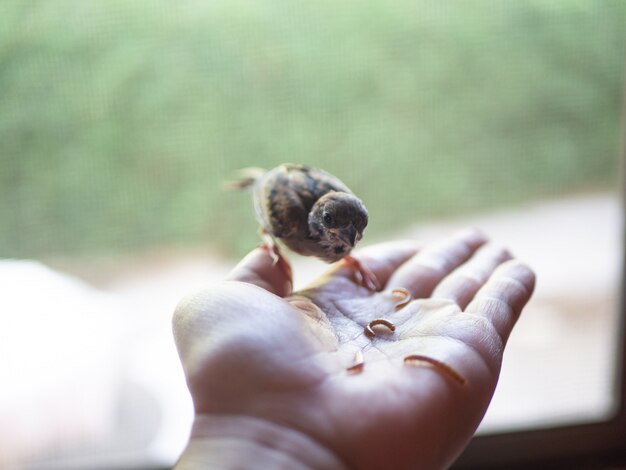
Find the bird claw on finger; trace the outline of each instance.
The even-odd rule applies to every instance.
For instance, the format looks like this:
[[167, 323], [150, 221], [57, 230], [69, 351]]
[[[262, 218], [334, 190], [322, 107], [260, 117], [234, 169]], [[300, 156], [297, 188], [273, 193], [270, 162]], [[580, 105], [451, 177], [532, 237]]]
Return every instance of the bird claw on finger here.
[[276, 242], [272, 236], [262, 227], [259, 229], [259, 233], [263, 241], [262, 240], [261, 246], [265, 247], [268, 251], [273, 262], [272, 265], [274, 266], [280, 261], [281, 255], [279, 248]]
[[263, 242], [259, 246], [267, 250], [269, 255], [272, 260], [272, 267], [279, 266], [290, 280], [292, 276], [292, 271], [291, 267], [289, 263], [283, 256], [278, 246], [272, 238], [268, 235], [263, 237]]
[[370, 290], [375, 292], [380, 290], [380, 284], [375, 274], [361, 262], [355, 258], [351, 256], [346, 256], [344, 259], [345, 263], [351, 268], [354, 269], [354, 275], [357, 283], [362, 286]]
[[281, 261], [282, 257], [279, 251], [275, 245], [269, 249], [269, 253], [271, 258], [272, 258], [272, 266], [275, 266]]

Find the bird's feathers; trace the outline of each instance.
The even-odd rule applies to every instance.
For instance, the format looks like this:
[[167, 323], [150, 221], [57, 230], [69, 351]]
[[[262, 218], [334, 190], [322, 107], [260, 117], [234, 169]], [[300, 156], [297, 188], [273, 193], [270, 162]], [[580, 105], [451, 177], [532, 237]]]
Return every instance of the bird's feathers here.
[[[326, 171], [300, 164], [282, 164], [269, 171], [253, 168], [242, 170], [240, 179], [230, 184], [230, 188], [251, 190], [257, 218], [264, 232], [279, 240], [292, 250], [304, 255], [317, 256], [328, 261], [334, 261], [348, 254], [352, 247], [339, 246], [340, 242], [328, 238], [327, 230], [320, 225], [323, 209], [320, 205], [324, 199], [329, 201], [329, 209], [338, 214], [340, 221], [351, 222], [343, 219], [355, 217], [355, 225], [362, 231], [367, 223], [367, 212], [362, 204], [343, 182]], [[327, 198], [334, 193], [341, 196], [338, 203]]]

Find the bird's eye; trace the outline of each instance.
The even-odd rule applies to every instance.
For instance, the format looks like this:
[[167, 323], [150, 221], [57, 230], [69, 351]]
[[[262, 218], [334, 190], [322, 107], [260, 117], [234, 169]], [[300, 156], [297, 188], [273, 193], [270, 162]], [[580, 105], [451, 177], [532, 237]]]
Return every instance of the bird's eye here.
[[331, 213], [325, 212], [323, 215], [323, 219], [325, 223], [325, 224], [330, 225], [333, 223], [334, 219]]

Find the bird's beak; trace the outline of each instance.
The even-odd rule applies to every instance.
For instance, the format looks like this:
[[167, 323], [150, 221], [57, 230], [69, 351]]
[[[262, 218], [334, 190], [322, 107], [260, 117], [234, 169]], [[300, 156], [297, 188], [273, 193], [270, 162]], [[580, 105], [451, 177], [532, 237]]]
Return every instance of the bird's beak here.
[[352, 247], [354, 247], [361, 237], [361, 235], [352, 223], [347, 228], [340, 229], [339, 234], [340, 239]]

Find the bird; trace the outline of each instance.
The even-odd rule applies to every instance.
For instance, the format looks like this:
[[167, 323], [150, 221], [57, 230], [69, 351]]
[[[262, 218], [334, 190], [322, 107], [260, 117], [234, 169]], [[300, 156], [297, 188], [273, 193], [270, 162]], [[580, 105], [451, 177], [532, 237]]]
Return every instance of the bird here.
[[330, 263], [342, 260], [353, 269], [358, 283], [374, 291], [380, 288], [375, 275], [366, 267], [351, 255], [351, 251], [361, 239], [368, 224], [368, 212], [362, 201], [338, 178], [321, 169], [301, 164], [286, 163], [269, 170], [258, 168], [248, 168], [241, 170], [239, 179], [226, 184], [231, 189], [251, 190], [257, 219], [260, 225], [260, 233], [275, 263], [281, 263], [290, 272], [289, 265], [283, 260], [279, 244], [302, 256], [313, 256]]

